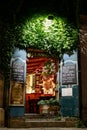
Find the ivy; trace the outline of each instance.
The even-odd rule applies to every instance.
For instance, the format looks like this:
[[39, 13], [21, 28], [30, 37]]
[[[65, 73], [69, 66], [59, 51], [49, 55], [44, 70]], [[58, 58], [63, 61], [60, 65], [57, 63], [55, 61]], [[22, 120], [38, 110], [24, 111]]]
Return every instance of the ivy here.
[[[19, 33], [16, 33], [18, 38], [18, 46], [24, 47], [27, 48], [27, 47], [36, 48], [43, 50], [45, 50], [52, 55], [59, 57], [65, 53], [70, 53], [77, 48], [78, 42], [78, 30], [74, 25], [74, 24], [69, 22], [66, 18], [60, 17], [54, 14], [36, 14], [32, 16], [34, 17], [28, 18], [20, 25], [16, 26], [16, 31]], [[46, 20], [49, 16], [51, 16], [53, 17], [52, 21], [52, 25], [45, 28], [45, 26], [44, 24]]]
[[13, 31], [8, 23], [0, 22], [0, 71], [2, 71], [6, 73], [9, 72], [10, 66], [10, 60], [14, 50], [14, 45], [16, 41], [15, 42], [15, 38], [13, 32]]
[[[74, 23], [69, 22], [66, 18], [60, 17], [54, 14], [39, 14], [37, 13], [31, 17], [24, 19], [21, 23], [13, 25], [11, 25], [8, 23], [6, 23], [0, 22], [0, 37], [1, 41], [0, 50], [0, 67], [2, 71], [2, 67], [6, 72], [10, 66], [10, 60], [12, 55], [14, 51], [14, 47], [18, 47], [20, 49], [32, 48], [39, 49], [47, 51], [50, 55], [57, 57], [61, 57], [64, 53], [72, 53], [78, 46], [78, 29], [72, 24]], [[46, 20], [50, 15], [52, 18], [52, 25], [45, 28], [45, 24]]]

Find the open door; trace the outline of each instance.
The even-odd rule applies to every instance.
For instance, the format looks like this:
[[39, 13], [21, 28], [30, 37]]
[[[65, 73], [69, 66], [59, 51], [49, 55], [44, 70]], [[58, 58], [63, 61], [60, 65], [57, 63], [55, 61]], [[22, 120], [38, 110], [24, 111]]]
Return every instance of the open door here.
[[59, 60], [48, 56], [45, 52], [38, 50], [28, 50], [27, 55], [27, 66], [26, 83], [26, 107], [25, 112], [28, 113], [39, 113], [39, 109], [37, 103], [40, 99], [49, 99], [53, 97], [55, 97], [55, 93], [56, 83], [57, 81], [56, 80], [57, 74], [56, 76], [58, 61]]

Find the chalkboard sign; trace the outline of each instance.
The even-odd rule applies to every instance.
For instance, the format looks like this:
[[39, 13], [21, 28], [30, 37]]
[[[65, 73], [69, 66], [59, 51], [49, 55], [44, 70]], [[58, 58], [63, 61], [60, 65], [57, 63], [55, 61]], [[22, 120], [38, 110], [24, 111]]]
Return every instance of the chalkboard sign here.
[[76, 84], [77, 83], [76, 72], [76, 65], [74, 64], [70, 64], [72, 65], [67, 65], [62, 67], [62, 83], [63, 85], [72, 84]]
[[12, 62], [11, 76], [11, 80], [16, 81], [24, 82], [24, 62], [23, 62], [19, 60], [15, 61]]

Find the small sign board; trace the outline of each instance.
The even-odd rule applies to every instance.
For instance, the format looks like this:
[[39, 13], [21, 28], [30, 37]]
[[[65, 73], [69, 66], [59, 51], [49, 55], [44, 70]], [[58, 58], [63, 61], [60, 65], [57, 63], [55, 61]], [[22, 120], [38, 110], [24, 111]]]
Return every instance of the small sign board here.
[[15, 60], [12, 62], [11, 75], [11, 80], [20, 82], [24, 82], [24, 62], [23, 62], [20, 60]]
[[64, 66], [62, 68], [62, 85], [75, 84], [77, 83], [76, 70], [76, 64], [72, 64]]
[[62, 88], [62, 96], [73, 96], [72, 88]]

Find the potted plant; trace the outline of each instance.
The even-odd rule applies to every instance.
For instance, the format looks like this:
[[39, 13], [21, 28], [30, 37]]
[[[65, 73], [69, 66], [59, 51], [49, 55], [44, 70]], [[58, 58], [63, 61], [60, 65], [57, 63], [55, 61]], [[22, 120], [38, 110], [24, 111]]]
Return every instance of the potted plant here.
[[37, 102], [39, 103], [37, 103], [40, 107], [39, 106], [40, 110], [40, 114], [48, 114], [46, 113], [50, 114], [54, 114], [52, 115], [56, 114], [59, 114], [60, 110], [60, 105], [58, 100], [53, 98], [48, 99], [50, 100], [43, 100], [43, 99]]
[[53, 98], [50, 98], [49, 101], [49, 114], [55, 115], [57, 115], [55, 114], [60, 115], [60, 104], [58, 100]]
[[53, 98], [50, 98], [49, 101], [49, 105], [56, 106], [60, 106], [60, 104], [58, 100]]
[[39, 110], [40, 114], [47, 114], [48, 112], [49, 104], [49, 100], [43, 100], [43, 99], [37, 102], [39, 103], [37, 103], [39, 106]]

